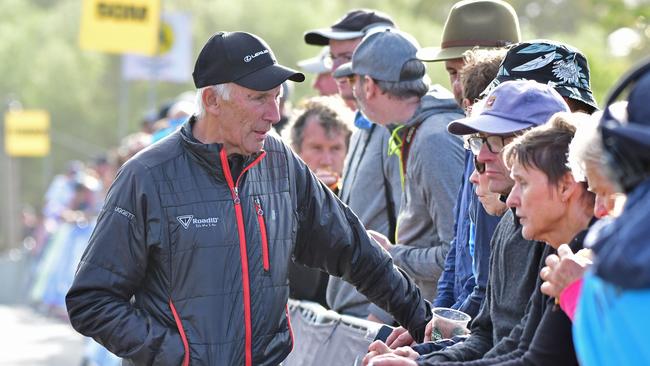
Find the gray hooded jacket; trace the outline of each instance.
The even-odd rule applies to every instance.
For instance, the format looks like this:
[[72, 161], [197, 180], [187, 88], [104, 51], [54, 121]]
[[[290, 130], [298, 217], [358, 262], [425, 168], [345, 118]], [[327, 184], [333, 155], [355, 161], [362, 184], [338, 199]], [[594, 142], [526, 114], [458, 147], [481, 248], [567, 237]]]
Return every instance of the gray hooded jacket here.
[[447, 132], [447, 124], [452, 121], [464, 117], [451, 92], [436, 84], [422, 99], [419, 107], [412, 118], [406, 122], [399, 132], [402, 140], [402, 164], [405, 168], [402, 199], [397, 225], [397, 243], [390, 252], [396, 265], [405, 270], [416, 282], [427, 299], [435, 298], [438, 280], [444, 268], [445, 258], [454, 235], [454, 205], [462, 180], [464, 165], [464, 152], [461, 139]]

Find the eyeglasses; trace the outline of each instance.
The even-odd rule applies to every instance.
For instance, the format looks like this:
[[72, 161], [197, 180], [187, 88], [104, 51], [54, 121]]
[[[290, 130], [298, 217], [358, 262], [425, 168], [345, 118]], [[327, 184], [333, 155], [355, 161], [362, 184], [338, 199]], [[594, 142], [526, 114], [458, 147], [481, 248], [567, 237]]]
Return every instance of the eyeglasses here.
[[501, 136], [497, 135], [492, 135], [485, 137], [478, 135], [473, 135], [468, 138], [468, 142], [470, 149], [475, 156], [479, 154], [483, 144], [486, 143], [490, 152], [497, 154], [501, 152], [507, 143], [506, 144], [506, 140], [510, 139], [510, 136], [506, 137]]
[[486, 164], [478, 161], [478, 159], [476, 155], [473, 156], [474, 164], [476, 170], [479, 174], [483, 174], [485, 172], [486, 168]]

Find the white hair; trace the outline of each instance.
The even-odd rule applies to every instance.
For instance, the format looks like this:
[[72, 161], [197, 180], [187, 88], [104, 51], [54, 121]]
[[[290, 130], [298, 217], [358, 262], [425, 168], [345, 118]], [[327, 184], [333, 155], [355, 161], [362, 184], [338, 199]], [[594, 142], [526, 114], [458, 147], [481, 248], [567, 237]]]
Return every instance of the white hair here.
[[196, 93], [196, 97], [195, 101], [196, 107], [196, 117], [199, 119], [203, 118], [205, 114], [205, 107], [203, 103], [202, 95], [207, 88], [212, 88], [213, 92], [223, 100], [230, 100], [231, 86], [226, 83], [224, 84], [220, 84], [199, 88]]
[[[605, 160], [603, 146], [602, 137], [598, 129], [598, 124], [602, 114], [602, 110], [595, 113], [588, 119], [583, 120], [578, 123], [575, 135], [569, 146], [568, 157], [568, 165], [576, 181], [586, 181], [586, 168], [588, 164], [592, 164], [599, 168], [607, 178], [614, 182], [613, 176]], [[626, 110], [627, 102], [624, 101], [613, 104], [610, 108], [611, 113], [619, 120], [627, 120]]]

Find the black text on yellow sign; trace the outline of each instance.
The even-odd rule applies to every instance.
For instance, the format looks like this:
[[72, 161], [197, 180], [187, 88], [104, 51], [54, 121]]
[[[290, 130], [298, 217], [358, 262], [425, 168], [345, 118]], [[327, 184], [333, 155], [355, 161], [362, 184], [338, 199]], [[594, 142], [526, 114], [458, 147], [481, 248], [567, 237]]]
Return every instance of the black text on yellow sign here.
[[160, 11], [160, 0], [83, 0], [80, 36], [80, 46], [84, 49], [115, 53], [137, 53], [147, 55], [155, 55], [159, 47]]
[[147, 18], [148, 7], [142, 6], [118, 4], [102, 1], [100, 1], [97, 5], [96, 9], [98, 18], [107, 20], [124, 21], [136, 21], [145, 22]]
[[50, 150], [50, 139], [49, 135], [50, 121], [50, 116], [48, 112], [43, 110], [21, 110], [19, 111], [10, 111], [5, 114], [5, 151], [7, 155], [15, 157], [42, 157], [48, 155]]

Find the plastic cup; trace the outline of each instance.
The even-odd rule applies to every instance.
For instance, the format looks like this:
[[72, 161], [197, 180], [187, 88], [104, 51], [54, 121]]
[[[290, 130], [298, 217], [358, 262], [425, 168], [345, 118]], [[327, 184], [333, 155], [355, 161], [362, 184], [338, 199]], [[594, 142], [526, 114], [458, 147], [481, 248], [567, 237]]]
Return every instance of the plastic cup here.
[[463, 335], [468, 333], [467, 326], [471, 318], [468, 314], [454, 309], [438, 307], [433, 309], [434, 325], [432, 333], [432, 340], [449, 339], [455, 336]]

